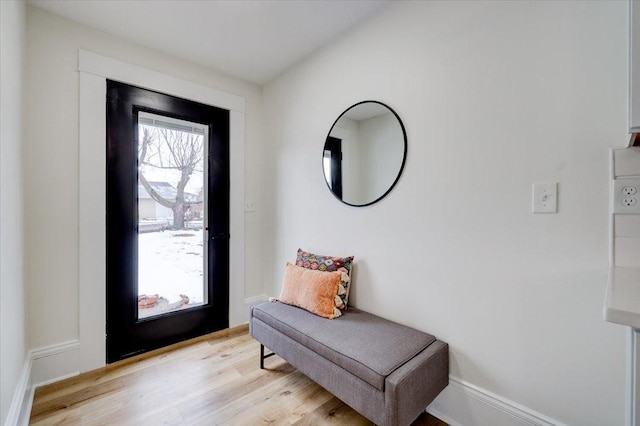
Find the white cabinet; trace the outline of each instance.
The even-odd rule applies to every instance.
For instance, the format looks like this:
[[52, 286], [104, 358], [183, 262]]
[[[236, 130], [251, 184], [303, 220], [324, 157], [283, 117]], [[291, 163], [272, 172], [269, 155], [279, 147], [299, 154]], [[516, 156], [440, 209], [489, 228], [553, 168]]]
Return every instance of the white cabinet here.
[[630, 74], [630, 133], [640, 133], [640, 0], [630, 0]]

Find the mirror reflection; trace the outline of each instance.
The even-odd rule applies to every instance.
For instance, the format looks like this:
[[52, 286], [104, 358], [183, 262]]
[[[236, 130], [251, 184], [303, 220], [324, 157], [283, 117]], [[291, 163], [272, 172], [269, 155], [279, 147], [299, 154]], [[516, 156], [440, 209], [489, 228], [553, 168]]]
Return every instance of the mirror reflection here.
[[354, 105], [346, 110], [334, 123], [325, 142], [323, 154], [323, 169], [326, 182], [333, 194], [344, 203], [354, 206], [364, 206], [372, 204], [380, 200], [389, 193], [399, 178], [406, 158], [406, 132], [398, 115], [389, 106], [377, 101], [365, 101]]

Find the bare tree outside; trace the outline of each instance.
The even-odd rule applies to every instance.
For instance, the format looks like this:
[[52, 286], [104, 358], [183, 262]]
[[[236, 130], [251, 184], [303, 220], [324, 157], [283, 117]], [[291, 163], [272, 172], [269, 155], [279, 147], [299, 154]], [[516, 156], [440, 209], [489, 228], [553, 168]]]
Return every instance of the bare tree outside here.
[[[140, 124], [140, 130], [138, 151], [139, 165], [139, 181], [152, 198], [161, 205], [172, 210], [173, 214], [173, 230], [185, 229], [185, 217], [191, 208], [202, 203], [202, 197], [189, 197], [185, 190], [193, 174], [197, 172], [202, 173], [204, 153], [204, 139], [203, 135], [173, 129]], [[154, 189], [150, 183], [153, 179], [149, 178], [160, 171], [173, 172], [177, 181], [175, 198], [167, 198]]]
[[140, 111], [138, 118], [138, 273], [138, 318], [145, 318], [185, 309], [189, 309], [207, 302], [204, 228], [206, 220], [205, 203], [206, 187], [207, 127], [200, 124]]

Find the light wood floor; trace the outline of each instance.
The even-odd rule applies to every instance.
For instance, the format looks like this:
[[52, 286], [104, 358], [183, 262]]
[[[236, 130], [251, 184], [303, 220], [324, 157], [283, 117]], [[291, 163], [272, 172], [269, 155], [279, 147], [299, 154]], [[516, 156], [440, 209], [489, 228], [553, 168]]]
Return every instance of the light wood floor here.
[[[60, 382], [37, 389], [32, 410], [30, 424], [35, 425], [229, 425], [372, 425], [370, 422], [277, 356], [265, 360], [265, 370], [259, 370], [259, 344], [249, 336], [245, 326], [212, 334], [191, 342], [137, 357]], [[413, 425], [446, 426], [442, 421], [424, 413]]]

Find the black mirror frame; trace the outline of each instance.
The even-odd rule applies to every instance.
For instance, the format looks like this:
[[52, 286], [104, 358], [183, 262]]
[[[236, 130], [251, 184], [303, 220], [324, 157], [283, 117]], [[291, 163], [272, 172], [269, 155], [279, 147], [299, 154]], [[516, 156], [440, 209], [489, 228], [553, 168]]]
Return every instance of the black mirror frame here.
[[323, 155], [320, 159], [324, 158], [324, 151], [328, 140], [334, 127], [337, 123], [347, 112], [361, 104], [370, 103], [376, 103], [386, 108], [392, 112], [400, 125], [402, 131], [404, 146], [403, 159], [394, 181], [384, 193], [379, 197], [370, 202], [363, 204], [353, 204], [345, 201], [334, 192], [326, 178], [324, 176], [324, 164], [321, 163], [324, 181], [333, 196], [344, 204], [354, 207], [364, 207], [369, 206], [378, 202], [387, 196], [396, 185], [402, 174], [405, 164], [408, 150], [407, 135], [405, 127], [399, 116], [393, 108], [382, 102], [374, 100], [365, 100], [352, 105], [342, 112], [334, 122], [331, 127], [325, 139], [325, 143], [323, 146]]

